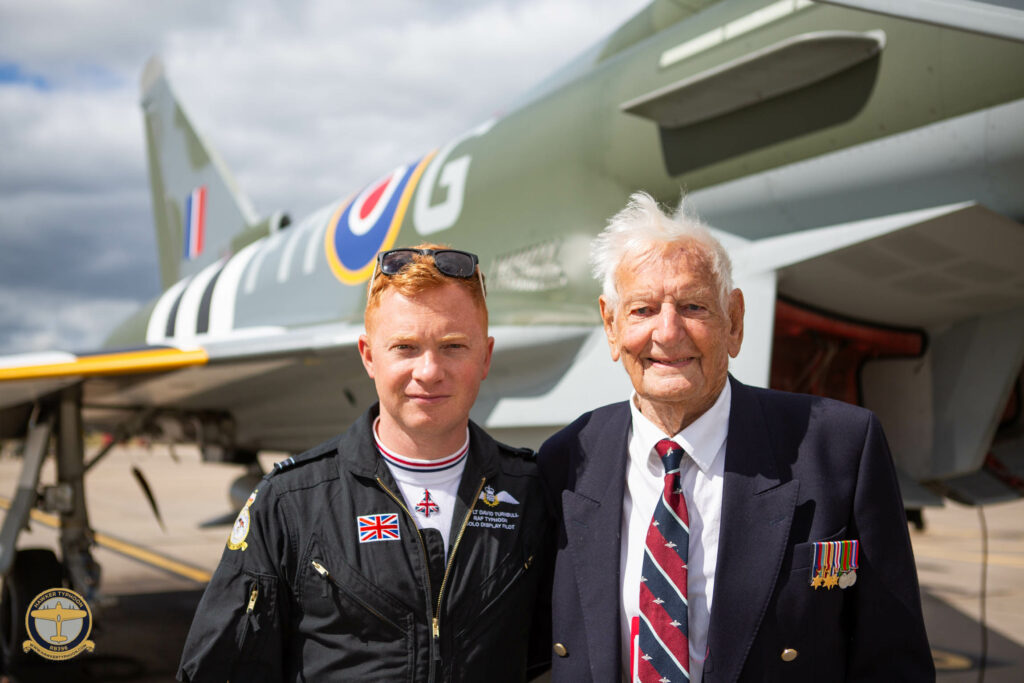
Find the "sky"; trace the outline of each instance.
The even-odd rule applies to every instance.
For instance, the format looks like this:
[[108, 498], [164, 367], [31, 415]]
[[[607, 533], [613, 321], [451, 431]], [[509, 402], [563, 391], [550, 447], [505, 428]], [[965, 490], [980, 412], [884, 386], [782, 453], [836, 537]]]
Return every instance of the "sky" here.
[[111, 328], [160, 292], [138, 91], [139, 75], [150, 56], [159, 55], [181, 102], [201, 134], [219, 152], [261, 216], [283, 209], [295, 220], [373, 180], [400, 163], [435, 148], [513, 103], [522, 93], [613, 30], [648, 3], [644, 0], [380, 0], [373, 2], [230, 0], [222, 2], [133, 0], [0, 0], [0, 354], [56, 349], [81, 351], [98, 348]]

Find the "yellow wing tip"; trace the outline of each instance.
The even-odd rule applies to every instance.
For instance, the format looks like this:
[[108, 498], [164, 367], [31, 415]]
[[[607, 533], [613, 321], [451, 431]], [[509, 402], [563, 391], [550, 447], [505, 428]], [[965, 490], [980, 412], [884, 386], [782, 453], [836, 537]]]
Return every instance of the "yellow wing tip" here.
[[31, 363], [0, 368], [0, 381], [8, 381], [57, 378], [79, 376], [84, 377], [104, 375], [129, 374], [136, 374], [167, 371], [185, 367], [206, 364], [210, 357], [203, 348], [185, 349], [161, 347], [136, 350], [105, 353], [76, 357], [72, 360], [48, 363]]

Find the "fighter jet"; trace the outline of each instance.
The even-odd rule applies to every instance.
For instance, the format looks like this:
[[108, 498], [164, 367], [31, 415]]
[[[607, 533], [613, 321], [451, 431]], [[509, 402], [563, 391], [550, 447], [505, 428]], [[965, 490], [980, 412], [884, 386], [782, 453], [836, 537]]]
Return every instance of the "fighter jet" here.
[[[25, 438], [24, 473], [0, 534], [0, 573], [12, 567], [15, 538], [37, 501], [62, 515], [62, 561], [74, 589], [87, 594], [98, 576], [92, 557], [82, 478], [103, 452], [84, 460], [82, 425], [109, 430], [118, 440], [140, 434], [198, 443], [205, 460], [255, 465], [259, 450], [300, 451], [342, 430], [376, 399], [356, 353], [367, 284], [378, 251], [430, 240], [478, 253], [487, 277], [496, 355], [471, 417], [506, 442], [533, 445], [584, 411], [629, 395], [628, 378], [609, 359], [587, 260], [590, 240], [636, 189], [672, 206], [685, 188], [687, 200], [730, 249], [747, 304], [745, 346], [730, 371], [747, 383], [826, 395], [871, 407], [885, 424], [908, 506], [938, 504], [945, 495], [970, 504], [1015, 498], [1024, 493], [1021, 370], [1024, 353], [1024, 11], [984, 3], [773, 0], [658, 0], [521, 98], [502, 116], [481, 123], [433, 152], [409, 154], [407, 162], [297, 222], [280, 212], [259, 218], [211, 145], [193, 128], [158, 59], [146, 65], [140, 84], [163, 294], [114, 330], [104, 348], [91, 355], [56, 352], [0, 358], [0, 438]], [[54, 433], [60, 484], [40, 495], [38, 473]]]

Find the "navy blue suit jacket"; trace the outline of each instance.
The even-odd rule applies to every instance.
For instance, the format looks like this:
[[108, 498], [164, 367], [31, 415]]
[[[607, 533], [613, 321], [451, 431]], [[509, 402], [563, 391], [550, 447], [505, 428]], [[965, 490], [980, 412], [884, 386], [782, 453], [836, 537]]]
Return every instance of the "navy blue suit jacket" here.
[[[719, 548], [704, 681], [931, 681], [935, 676], [921, 611], [918, 582], [907, 527], [892, 460], [878, 420], [870, 411], [833, 400], [748, 387], [731, 378], [732, 396], [727, 445]], [[620, 624], [620, 528], [631, 414], [625, 401], [587, 413], [545, 442], [538, 456], [550, 500], [560, 519], [552, 598], [553, 642], [564, 645], [565, 655], [552, 658], [554, 682], [621, 681]], [[861, 541], [857, 583], [847, 589], [815, 590], [810, 586], [814, 542], [852, 539]], [[797, 651], [797, 658], [786, 663], [780, 655], [787, 647]]]

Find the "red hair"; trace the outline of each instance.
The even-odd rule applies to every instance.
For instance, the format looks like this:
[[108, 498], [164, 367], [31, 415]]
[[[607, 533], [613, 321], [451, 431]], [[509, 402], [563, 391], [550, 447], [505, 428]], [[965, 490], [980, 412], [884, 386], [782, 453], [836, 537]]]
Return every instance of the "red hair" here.
[[[378, 267], [374, 272], [374, 277], [368, 284], [369, 292], [364, 317], [368, 327], [369, 315], [380, 306], [381, 299], [385, 291], [392, 289], [407, 297], [411, 298], [426, 291], [453, 283], [468, 292], [482, 314], [485, 328], [488, 321], [488, 314], [484, 292], [481, 286], [482, 271], [477, 267], [473, 277], [469, 278], [452, 277], [443, 274], [434, 266], [433, 256], [416, 254], [411, 262], [398, 273], [390, 276], [383, 274]], [[446, 245], [424, 243], [411, 247], [415, 249], [449, 249]]]

